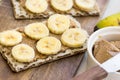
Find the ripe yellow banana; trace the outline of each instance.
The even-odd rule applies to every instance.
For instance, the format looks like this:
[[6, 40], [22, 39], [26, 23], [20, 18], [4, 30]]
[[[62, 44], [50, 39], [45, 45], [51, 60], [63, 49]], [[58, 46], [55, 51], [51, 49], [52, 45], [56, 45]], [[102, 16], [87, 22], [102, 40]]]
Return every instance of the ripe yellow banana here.
[[95, 6], [96, 0], [75, 0], [75, 5], [80, 9], [84, 11], [89, 11], [93, 10], [94, 6]]
[[5, 46], [13, 46], [21, 42], [22, 40], [22, 36], [20, 32], [13, 30], [6, 30], [8, 31], [4, 31], [0, 33], [0, 43]]
[[99, 22], [97, 25], [98, 28], [102, 28], [111, 26], [115, 27], [113, 26], [120, 26], [120, 13], [116, 13], [118, 14], [114, 14], [112, 15], [107, 17]]
[[47, 10], [48, 4], [46, 0], [26, 0], [25, 5], [26, 8], [30, 11], [34, 13], [41, 13]]
[[42, 54], [49, 55], [53, 54], [57, 54], [61, 49], [61, 44], [60, 40], [56, 39], [58, 38], [52, 37], [46, 37], [41, 39], [37, 42], [37, 43], [36, 47], [38, 51]]
[[65, 30], [69, 29], [70, 25], [70, 20], [68, 16], [57, 14], [53, 14], [55, 15], [50, 16], [48, 20], [48, 27], [51, 32], [55, 34], [62, 34]]
[[69, 47], [70, 47], [74, 48], [83, 46], [83, 45], [87, 39], [88, 35], [86, 31], [80, 28], [73, 28], [66, 30], [62, 35], [61, 40], [63, 44]]
[[54, 9], [64, 12], [70, 10], [72, 8], [73, 4], [73, 0], [51, 0], [51, 4]]
[[26, 35], [27, 35], [33, 39], [39, 40], [40, 39], [49, 35], [49, 31], [46, 25], [42, 23], [38, 22], [37, 23], [33, 23], [26, 26], [24, 31]]
[[12, 54], [13, 58], [20, 62], [29, 62], [33, 61], [34, 57], [35, 57], [35, 53], [33, 48], [26, 44], [21, 44], [14, 46], [12, 49]]

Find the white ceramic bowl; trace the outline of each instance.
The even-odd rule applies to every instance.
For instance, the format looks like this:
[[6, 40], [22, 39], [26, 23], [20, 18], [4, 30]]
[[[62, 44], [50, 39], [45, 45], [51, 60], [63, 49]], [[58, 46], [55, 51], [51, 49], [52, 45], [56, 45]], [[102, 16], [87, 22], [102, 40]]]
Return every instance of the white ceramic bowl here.
[[[88, 59], [87, 63], [88, 61], [87, 65], [88, 63], [88, 68], [90, 68], [97, 65], [100, 65], [100, 63], [94, 58], [92, 50], [95, 42], [98, 40], [100, 40], [100, 36], [109, 41], [111, 41], [116, 40], [114, 41], [119, 40], [120, 42], [120, 26], [118, 27], [109, 27], [101, 29], [100, 29], [92, 34], [89, 39], [88, 41], [87, 48], [88, 53], [88, 57], [87, 61]], [[120, 80], [120, 73], [116, 72], [112, 73], [109, 73], [108, 77], [104, 80]]]

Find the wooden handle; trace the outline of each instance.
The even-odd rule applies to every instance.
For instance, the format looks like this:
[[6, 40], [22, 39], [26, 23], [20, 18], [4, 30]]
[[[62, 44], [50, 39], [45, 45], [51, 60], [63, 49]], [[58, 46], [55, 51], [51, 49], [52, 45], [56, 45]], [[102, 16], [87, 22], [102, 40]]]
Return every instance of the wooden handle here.
[[107, 78], [108, 73], [103, 69], [99, 66], [96, 66], [83, 73], [79, 75], [72, 79], [73, 80], [100, 80], [105, 78], [106, 76]]

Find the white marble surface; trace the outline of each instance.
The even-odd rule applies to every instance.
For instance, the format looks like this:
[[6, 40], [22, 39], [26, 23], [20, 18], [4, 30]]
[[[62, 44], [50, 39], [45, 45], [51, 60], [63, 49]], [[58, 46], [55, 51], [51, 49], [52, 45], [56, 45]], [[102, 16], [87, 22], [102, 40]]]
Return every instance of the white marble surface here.
[[[101, 18], [102, 19], [103, 19], [108, 16], [112, 14], [114, 14], [120, 12], [120, 0], [109, 0], [109, 2], [107, 6], [106, 10], [104, 14]], [[77, 75], [85, 71], [87, 67], [87, 52], [86, 55], [85, 55], [81, 65], [80, 66], [76, 75]]]

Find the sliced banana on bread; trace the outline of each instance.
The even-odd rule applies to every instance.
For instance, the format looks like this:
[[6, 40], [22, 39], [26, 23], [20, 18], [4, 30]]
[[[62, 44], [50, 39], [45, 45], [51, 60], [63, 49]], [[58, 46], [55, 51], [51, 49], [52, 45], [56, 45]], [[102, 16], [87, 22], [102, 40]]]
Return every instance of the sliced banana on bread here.
[[69, 29], [70, 25], [70, 20], [68, 16], [59, 14], [55, 14], [51, 16], [50, 16], [48, 20], [48, 27], [51, 32], [55, 34], [62, 34], [65, 30]]
[[33, 23], [26, 26], [24, 31], [26, 35], [27, 35], [33, 39], [39, 40], [40, 39], [49, 35], [49, 31], [46, 25], [40, 22], [35, 22], [37, 23]]
[[41, 13], [46, 11], [48, 7], [48, 4], [46, 0], [26, 0], [25, 5], [26, 9], [27, 9], [32, 12], [35, 13]]
[[66, 30], [62, 35], [61, 40], [63, 44], [69, 47], [70, 47], [74, 48], [83, 46], [88, 37], [88, 35], [86, 31], [79, 28], [73, 28]]
[[61, 44], [60, 40], [54, 37], [46, 37], [41, 39], [37, 42], [37, 43], [36, 47], [38, 51], [42, 54], [48, 55], [53, 54], [57, 54], [61, 49]]
[[0, 33], [0, 44], [1, 44], [5, 46], [13, 46], [21, 42], [22, 40], [22, 36], [20, 32], [13, 30], [6, 30], [8, 31], [4, 31]]
[[20, 62], [29, 62], [33, 61], [34, 57], [35, 57], [35, 53], [33, 48], [26, 44], [21, 44], [14, 46], [12, 49], [12, 55], [14, 58], [15, 59]]
[[92, 11], [93, 10], [96, 3], [96, 0], [76, 0], [74, 1], [76, 6], [81, 10], [86, 11]]
[[65, 12], [71, 9], [73, 5], [73, 0], [50, 0], [51, 4], [52, 7], [56, 10], [60, 11]]

